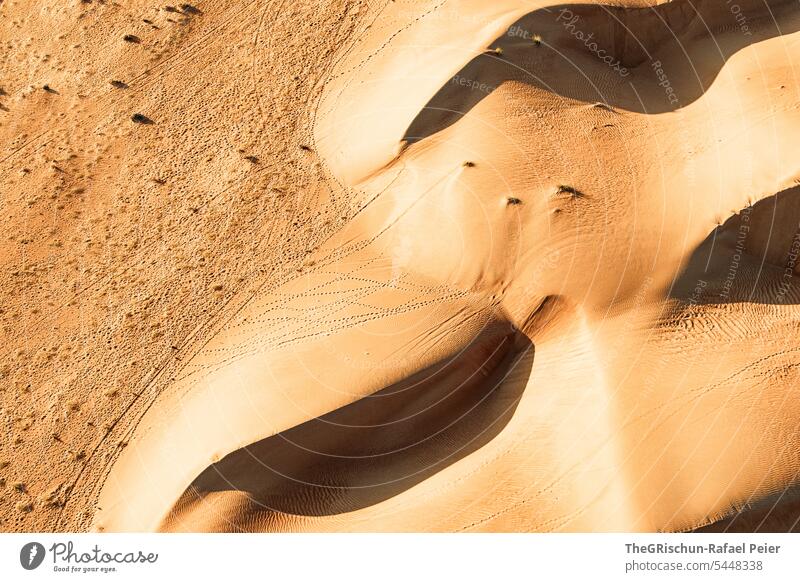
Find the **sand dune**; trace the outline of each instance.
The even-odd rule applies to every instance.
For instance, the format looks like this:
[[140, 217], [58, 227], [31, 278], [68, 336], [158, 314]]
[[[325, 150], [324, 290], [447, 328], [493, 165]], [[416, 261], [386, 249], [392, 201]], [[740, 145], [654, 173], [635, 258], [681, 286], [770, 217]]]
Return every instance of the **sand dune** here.
[[[792, 1], [576, 3], [458, 0], [413, 2], [223, 3], [158, 10], [138, 0], [129, 9], [97, 3], [28, 14], [29, 2], [11, 5], [0, 29], [13, 39], [0, 105], [5, 206], [3, 408], [12, 435], [2, 449], [2, 528], [119, 531], [782, 531], [799, 528], [800, 406], [797, 399], [800, 227], [800, 88], [793, 68], [800, 46], [800, 13]], [[57, 40], [38, 32], [47, 25], [64, 31]], [[71, 63], [60, 54], [69, 47], [85, 60]]]

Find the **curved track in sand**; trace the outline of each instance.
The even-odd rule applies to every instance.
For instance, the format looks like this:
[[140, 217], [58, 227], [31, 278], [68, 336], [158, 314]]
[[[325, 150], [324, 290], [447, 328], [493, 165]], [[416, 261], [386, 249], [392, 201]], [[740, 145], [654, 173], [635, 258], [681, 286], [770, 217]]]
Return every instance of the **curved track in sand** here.
[[[52, 378], [71, 373], [63, 400], [27, 432], [48, 441], [35, 449], [49, 459], [52, 439], [73, 456], [51, 479], [27, 477], [42, 502], [28, 517], [52, 529], [88, 527], [104, 531], [524, 531], [788, 530], [797, 528], [798, 410], [800, 182], [800, 85], [793, 65], [800, 46], [800, 12], [789, 2], [740, 1], [740, 14], [719, 3], [686, 1], [561, 4], [549, 2], [437, 0], [314, 7], [279, 2], [266, 7], [234, 2], [190, 16], [166, 39], [164, 14], [145, 71], [126, 76], [131, 89], [28, 132], [0, 162], [9, 175], [26, 148], [66, 139], [64, 130], [114, 136], [116, 146], [92, 162], [92, 181], [125, 199], [115, 173], [146, 182], [136, 207], [94, 199], [97, 214], [146, 216], [160, 233], [126, 217], [103, 224], [112, 250], [114, 225], [137, 224], [139, 245], [104, 262], [90, 256], [97, 278], [28, 326], [30, 344], [63, 333], [46, 326], [93, 313], [76, 297], [100, 301], [128, 275], [136, 280], [111, 297], [107, 328], [77, 364], [28, 366], [46, 392]], [[116, 132], [108, 116], [126, 102], [156, 120], [136, 134]], [[193, 65], [228, 68], [232, 81], [215, 87]], [[197, 126], [189, 133], [176, 111], [206, 95], [212, 117], [189, 105], [182, 114]], [[100, 337], [127, 354], [99, 358]], [[67, 173], [90, 173], [64, 154]], [[13, 395], [16, 411], [31, 397], [22, 391]], [[101, 390], [112, 404], [93, 404]], [[139, 161], [124, 167], [120, 151]], [[159, 106], [146, 111], [139, 94]], [[15, 460], [25, 442], [8, 447]], [[175, 269], [157, 270], [155, 256]], [[47, 172], [32, 163], [34, 178]]]

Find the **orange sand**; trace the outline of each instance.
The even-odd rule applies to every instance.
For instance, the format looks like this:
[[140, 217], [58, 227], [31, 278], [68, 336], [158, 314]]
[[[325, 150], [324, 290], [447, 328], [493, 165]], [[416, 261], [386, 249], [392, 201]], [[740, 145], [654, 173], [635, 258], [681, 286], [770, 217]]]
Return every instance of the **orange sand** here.
[[514, 0], [200, 2], [169, 9], [137, 0], [125, 6], [95, 2], [43, 7], [29, 0], [8, 1], [1, 7], [0, 168], [3, 178], [1, 409], [8, 435], [0, 444], [0, 527], [7, 531], [573, 531], [792, 530], [800, 519], [795, 482], [800, 474], [800, 400], [798, 396], [800, 272], [800, 86], [793, 67], [800, 55], [800, 12], [791, 1], [739, 0], [736, 12], [726, 3], [694, 0], [560, 3]]

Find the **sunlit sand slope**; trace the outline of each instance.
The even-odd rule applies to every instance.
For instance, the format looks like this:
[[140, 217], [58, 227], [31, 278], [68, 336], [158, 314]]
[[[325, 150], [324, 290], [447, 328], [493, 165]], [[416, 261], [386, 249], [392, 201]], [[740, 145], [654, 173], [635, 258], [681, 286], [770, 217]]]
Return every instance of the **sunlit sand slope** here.
[[[77, 36], [107, 43], [120, 53], [87, 67], [81, 82], [50, 74], [49, 88], [11, 92], [0, 103], [54, 108], [44, 122], [25, 122], [10, 105], [4, 130], [17, 140], [1, 163], [15, 185], [6, 199], [10, 238], [6, 331], [25, 347], [6, 356], [14, 383], [3, 395], [15, 439], [4, 445], [7, 481], [25, 481], [30, 492], [4, 495], [6, 527], [89, 528], [101, 531], [575, 531], [791, 530], [800, 519], [794, 487], [800, 471], [800, 406], [798, 397], [800, 209], [800, 88], [793, 67], [800, 53], [800, 13], [793, 2], [647, 2], [560, 4], [548, 2], [440, 0], [419, 2], [231, 4], [129, 15], [110, 9], [105, 37], [86, 29]], [[53, 464], [48, 471], [23, 464], [26, 454]], [[96, 23], [102, 6], [91, 4], [82, 19]], [[24, 197], [56, 180], [52, 196]], [[108, 40], [123, 29], [140, 41]], [[8, 27], [45, 26], [30, 17]]]

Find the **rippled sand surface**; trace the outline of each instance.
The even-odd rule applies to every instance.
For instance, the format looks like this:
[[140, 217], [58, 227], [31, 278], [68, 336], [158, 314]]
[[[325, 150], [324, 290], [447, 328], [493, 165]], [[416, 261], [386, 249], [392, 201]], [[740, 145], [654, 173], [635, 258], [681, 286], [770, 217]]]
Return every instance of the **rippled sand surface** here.
[[631, 1], [564, 4], [515, 0], [197, 2], [192, 5], [70, 3], [48, 8], [22, 0], [0, 6], [0, 165], [2, 196], [0, 396], [7, 437], [0, 443], [0, 527], [7, 531], [680, 531], [788, 531], [798, 528], [800, 308], [800, 86], [794, 66], [800, 53], [800, 12], [793, 1]]

